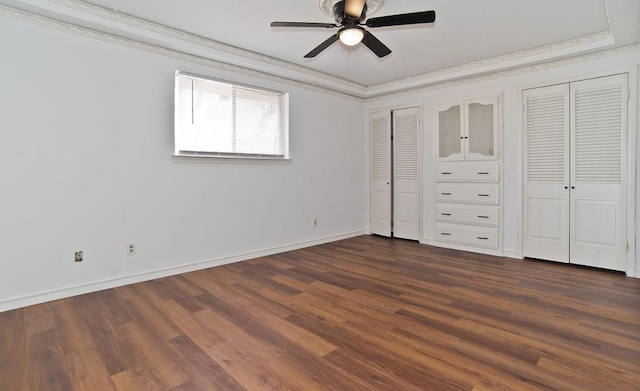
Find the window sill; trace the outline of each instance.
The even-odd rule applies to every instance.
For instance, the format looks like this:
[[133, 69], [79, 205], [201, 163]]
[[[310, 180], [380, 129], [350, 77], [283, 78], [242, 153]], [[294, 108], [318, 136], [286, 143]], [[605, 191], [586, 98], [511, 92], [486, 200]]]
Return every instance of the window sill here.
[[177, 155], [173, 154], [172, 157], [173, 162], [180, 163], [198, 163], [221, 164], [290, 164], [292, 160], [291, 158], [278, 158], [256, 157], [241, 157], [219, 156]]

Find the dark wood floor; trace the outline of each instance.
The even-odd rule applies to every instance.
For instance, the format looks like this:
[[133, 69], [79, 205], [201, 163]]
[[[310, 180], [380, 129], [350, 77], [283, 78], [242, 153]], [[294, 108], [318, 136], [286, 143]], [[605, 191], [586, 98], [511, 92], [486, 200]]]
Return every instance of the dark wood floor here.
[[405, 241], [365, 236], [269, 257], [52, 302], [0, 314], [0, 390], [224, 390], [326, 390], [345, 391], [368, 390], [478, 390], [640, 390], [640, 281], [615, 273], [543, 262], [512, 260], [429, 247]]

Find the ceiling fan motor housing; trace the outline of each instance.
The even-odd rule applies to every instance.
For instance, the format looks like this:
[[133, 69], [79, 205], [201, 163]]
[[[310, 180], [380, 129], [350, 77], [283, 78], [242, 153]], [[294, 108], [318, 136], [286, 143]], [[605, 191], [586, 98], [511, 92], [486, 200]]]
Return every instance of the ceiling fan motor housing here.
[[345, 13], [345, 0], [341, 0], [334, 4], [333, 9], [333, 15], [337, 23], [343, 26], [355, 26], [360, 24], [366, 19], [367, 7], [366, 2], [363, 8], [362, 12], [359, 18], [353, 17]]

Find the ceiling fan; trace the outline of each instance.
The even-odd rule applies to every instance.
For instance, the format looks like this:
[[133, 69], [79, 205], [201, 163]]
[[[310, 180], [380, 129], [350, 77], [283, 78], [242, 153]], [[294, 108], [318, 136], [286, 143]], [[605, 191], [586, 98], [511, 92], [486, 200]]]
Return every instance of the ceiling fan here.
[[[330, 37], [304, 56], [304, 58], [313, 58], [339, 40], [346, 45], [353, 46], [361, 42], [380, 58], [390, 55], [391, 50], [373, 35], [361, 26], [372, 28], [416, 24], [433, 23], [436, 17], [435, 10], [392, 15], [372, 18], [365, 21], [368, 9], [367, 0], [334, 0], [332, 15], [337, 23], [295, 22], [285, 22], [277, 21], [271, 23], [271, 27], [287, 27], [340, 28], [338, 32]], [[380, 1], [369, 0], [378, 6]], [[324, 0], [325, 3], [332, 0]]]

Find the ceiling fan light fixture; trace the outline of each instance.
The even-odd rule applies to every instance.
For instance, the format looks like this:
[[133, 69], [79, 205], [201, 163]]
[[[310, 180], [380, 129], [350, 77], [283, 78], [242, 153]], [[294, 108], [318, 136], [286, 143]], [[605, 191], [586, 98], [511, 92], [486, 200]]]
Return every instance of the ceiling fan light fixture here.
[[[335, 4], [343, 0], [318, 0], [319, 7], [323, 13], [332, 18], [334, 15], [333, 11]], [[367, 15], [373, 15], [383, 4], [383, 0], [366, 0], [367, 8]]]
[[348, 46], [352, 46], [356, 45], [362, 41], [364, 37], [365, 32], [363, 28], [356, 26], [352, 27], [342, 28], [338, 33], [339, 38], [342, 43]]

